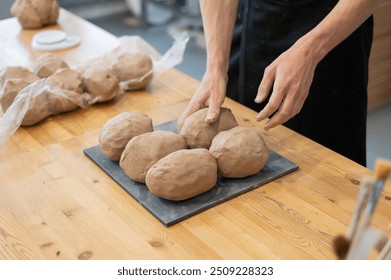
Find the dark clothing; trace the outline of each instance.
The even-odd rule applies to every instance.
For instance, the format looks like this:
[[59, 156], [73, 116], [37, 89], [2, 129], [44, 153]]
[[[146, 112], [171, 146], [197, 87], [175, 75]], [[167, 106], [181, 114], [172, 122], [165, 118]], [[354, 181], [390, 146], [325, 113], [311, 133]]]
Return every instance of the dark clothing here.
[[[367, 104], [368, 63], [373, 33], [373, 20], [371, 16], [351, 35], [328, 54], [317, 66], [309, 94], [300, 113], [288, 121], [284, 125], [309, 138], [365, 166], [366, 162], [366, 128]], [[332, 9], [338, 1], [334, 0], [325, 1], [313, 0], [246, 0], [240, 1], [231, 50], [230, 65], [228, 76], [227, 96], [257, 111], [261, 110], [267, 103], [259, 104], [254, 103], [258, 88], [263, 76], [264, 69], [305, 34], [315, 27]]]

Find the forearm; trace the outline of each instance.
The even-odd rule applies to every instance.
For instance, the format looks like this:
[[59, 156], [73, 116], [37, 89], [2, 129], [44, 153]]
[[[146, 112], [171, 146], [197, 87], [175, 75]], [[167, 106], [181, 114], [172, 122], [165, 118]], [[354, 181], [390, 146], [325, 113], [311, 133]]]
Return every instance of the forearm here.
[[206, 43], [207, 55], [207, 71], [217, 71], [221, 73], [226, 73], [228, 69], [230, 50], [233, 30], [237, 14], [238, 0], [200, 0], [200, 6]]
[[315, 28], [298, 40], [297, 44], [301, 44], [308, 49], [308, 53], [312, 56], [315, 61], [319, 61], [331, 51], [335, 47], [345, 39], [359, 27], [374, 11], [378, 7], [382, 0], [340, 0], [334, 8]]

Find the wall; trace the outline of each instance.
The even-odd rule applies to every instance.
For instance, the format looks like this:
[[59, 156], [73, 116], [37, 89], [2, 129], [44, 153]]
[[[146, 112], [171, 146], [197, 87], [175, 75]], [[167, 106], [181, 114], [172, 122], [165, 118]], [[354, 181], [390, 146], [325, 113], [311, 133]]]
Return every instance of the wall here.
[[10, 14], [10, 9], [14, 1], [15, 0], [0, 0], [0, 19], [4, 19], [12, 17], [11, 12]]

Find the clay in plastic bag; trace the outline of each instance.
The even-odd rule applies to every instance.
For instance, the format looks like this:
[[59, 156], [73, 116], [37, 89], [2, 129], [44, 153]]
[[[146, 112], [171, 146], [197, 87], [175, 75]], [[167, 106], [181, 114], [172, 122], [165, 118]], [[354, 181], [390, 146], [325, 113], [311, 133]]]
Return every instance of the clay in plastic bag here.
[[112, 71], [118, 80], [122, 89], [126, 91], [142, 89], [146, 87], [152, 79], [152, 77], [157, 76], [169, 69], [174, 67], [182, 62], [184, 53], [189, 37], [186, 32], [177, 35], [171, 48], [162, 56], [151, 46], [139, 36], [126, 36], [119, 38], [119, 45], [111, 51], [100, 57], [88, 61], [80, 65], [78, 68], [80, 72], [84, 72], [88, 68], [106, 65], [110, 71]]
[[0, 145], [6, 142], [11, 135], [18, 129], [20, 125], [33, 125], [52, 115], [74, 110], [80, 106], [84, 106], [85, 101], [83, 99], [85, 94], [67, 90], [54, 86], [47, 82], [47, 79], [40, 79], [20, 91], [6, 111], [0, 121]]
[[[92, 105], [98, 102], [104, 102], [114, 97], [123, 91], [114, 89], [109, 96], [102, 96], [91, 94], [87, 92], [80, 92], [80, 89], [67, 88], [61, 85], [61, 75], [58, 75], [57, 82], [50, 82], [51, 79], [54, 80], [53, 76], [41, 79], [22, 89], [17, 95], [0, 120], [0, 146], [6, 142], [21, 125], [33, 125], [52, 115], [70, 111], [80, 107], [84, 108]], [[162, 56], [158, 52], [142, 39], [137, 36], [125, 37], [119, 38], [119, 45], [114, 49], [105, 55], [92, 60], [87, 61], [79, 66], [77, 73], [87, 73], [91, 67], [101, 75], [105, 75], [106, 70], [104, 65], [108, 65], [111, 70], [118, 65], [119, 58], [136, 54], [144, 54], [151, 58], [151, 69], [138, 77], [128, 78], [125, 76], [122, 80], [118, 80], [122, 88], [126, 90], [137, 89], [137, 84], [145, 84], [146, 75], [151, 77], [158, 75], [182, 62], [185, 48], [189, 38], [187, 34], [183, 33], [176, 37], [172, 47]], [[90, 88], [94, 88], [94, 79], [90, 79]], [[71, 69], [66, 70], [60, 69], [57, 71], [75, 71]], [[82, 88], [86, 90], [85, 79], [83, 79], [84, 87]]]

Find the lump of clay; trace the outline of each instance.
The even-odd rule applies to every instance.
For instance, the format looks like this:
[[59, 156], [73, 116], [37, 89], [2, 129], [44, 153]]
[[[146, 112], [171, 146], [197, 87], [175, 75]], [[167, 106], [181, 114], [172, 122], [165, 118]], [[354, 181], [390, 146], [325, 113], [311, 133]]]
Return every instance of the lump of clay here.
[[213, 140], [209, 150], [216, 159], [218, 168], [218, 174], [228, 178], [243, 178], [258, 173], [266, 164], [269, 158], [269, 151], [260, 133], [255, 128], [238, 126], [229, 130], [218, 133]]
[[116, 97], [120, 90], [118, 81], [116, 77], [109, 69], [101, 67], [89, 67], [84, 71], [82, 76], [84, 88], [86, 92], [88, 92], [91, 96], [93, 103], [98, 102], [106, 102], [111, 100]]
[[50, 76], [55, 73], [58, 69], [65, 68], [69, 68], [68, 64], [60, 57], [50, 53], [46, 53], [38, 57], [34, 63], [33, 68], [33, 72], [38, 76], [42, 78], [45, 78]]
[[[50, 106], [49, 97], [52, 94], [48, 88], [46, 84], [43, 83], [43, 80], [39, 80], [20, 91], [18, 95], [23, 94], [27, 94], [31, 95], [30, 103], [25, 115], [24, 116], [21, 123], [22, 126], [31, 126], [47, 118], [53, 114]], [[17, 96], [15, 100], [19, 97]]]
[[74, 110], [78, 107], [78, 99], [81, 99], [81, 95], [83, 94], [83, 87], [81, 75], [76, 71], [69, 68], [63, 68], [58, 70], [46, 80], [51, 86], [59, 88], [65, 90], [61, 93], [65, 94], [55, 94], [50, 95], [50, 105], [52, 109], [56, 114], [64, 112], [68, 112]]
[[55, 24], [58, 18], [59, 14], [59, 6], [56, 0], [16, 0], [11, 8], [11, 14], [17, 17], [18, 21], [24, 28], [29, 29], [37, 29], [48, 25]]
[[32, 83], [39, 79], [39, 77], [26, 68], [25, 67], [17, 66], [10, 66], [3, 68], [0, 72], [0, 88], [4, 85], [7, 80], [14, 79], [20, 79], [25, 81], [29, 83]]
[[217, 135], [218, 132], [230, 129], [238, 125], [236, 120], [230, 109], [225, 108], [221, 108], [220, 113], [219, 119], [213, 124], [209, 124], [204, 121], [207, 115], [208, 108], [204, 108], [194, 113], [187, 118], [185, 122], [180, 131], [180, 133], [184, 138], [187, 144], [188, 148], [202, 148], [209, 149], [213, 138]]
[[121, 87], [125, 90], [136, 90], [145, 88], [151, 80], [153, 75], [153, 64], [151, 58], [147, 54], [139, 53], [125, 53], [117, 57], [117, 61], [113, 65], [112, 70], [113, 72], [121, 83]]
[[25, 93], [29, 92], [32, 96], [29, 107], [20, 125], [27, 126], [33, 125], [52, 115], [71, 111], [78, 108], [78, 104], [82, 103], [81, 99], [82, 99], [83, 90], [81, 76], [78, 72], [68, 68], [64, 68], [56, 71], [53, 75], [48, 78], [39, 80], [24, 89]]
[[156, 131], [140, 135], [131, 139], [126, 146], [121, 156], [120, 162], [120, 166], [131, 179], [137, 182], [145, 183], [145, 176], [150, 167], [163, 157], [175, 151], [182, 149], [186, 149], [186, 144], [182, 137], [175, 133], [167, 131]]
[[207, 149], [188, 149], [186, 150], [180, 150], [172, 153], [163, 158], [151, 167], [147, 173], [146, 180], [146, 184], [149, 190], [154, 194], [165, 199], [177, 201], [188, 199], [203, 193], [211, 189], [215, 186], [217, 179], [217, 165], [215, 159]]
[[152, 119], [144, 113], [136, 112], [124, 112], [112, 118], [104, 124], [100, 132], [99, 138], [100, 148], [103, 154], [110, 159], [114, 161], [119, 161], [127, 143], [129, 142], [129, 140], [138, 135], [153, 131]]
[[8, 108], [13, 102], [16, 96], [23, 88], [24, 88], [31, 84], [21, 79], [9, 79], [11, 80], [7, 80], [0, 91], [0, 101], [3, 112], [5, 112]]
[[47, 80], [51, 85], [56, 86], [62, 89], [79, 93], [79, 94], [83, 93], [83, 89], [82, 78], [79, 72], [69, 68], [64, 68], [56, 71], [54, 74], [47, 78]]
[[17, 95], [21, 90], [39, 79], [39, 77], [32, 73], [27, 68], [21, 67], [8, 67], [3, 69], [0, 73], [0, 104], [4, 113], [12, 103]]

